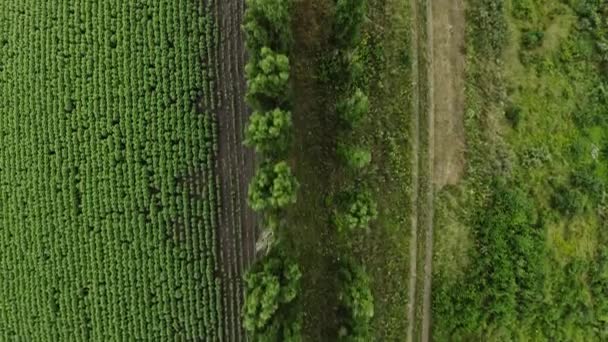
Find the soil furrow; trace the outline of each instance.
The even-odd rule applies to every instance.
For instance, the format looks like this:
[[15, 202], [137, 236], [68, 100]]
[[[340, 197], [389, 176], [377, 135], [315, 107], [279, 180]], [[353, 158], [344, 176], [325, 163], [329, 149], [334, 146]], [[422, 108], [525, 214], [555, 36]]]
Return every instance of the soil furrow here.
[[241, 24], [244, 8], [244, 0], [219, 0], [217, 17], [220, 35], [218, 63], [220, 72], [217, 80], [219, 89], [221, 89], [219, 106], [216, 112], [219, 125], [219, 154], [222, 213], [220, 223], [222, 249], [225, 260], [222, 264], [226, 276], [223, 280], [226, 299], [229, 309], [226, 307], [226, 340], [231, 341], [240, 341], [246, 339], [241, 324], [241, 314], [243, 302], [243, 285], [242, 278], [255, 256], [254, 246], [257, 235], [255, 233], [255, 216], [247, 206], [247, 187], [253, 173], [254, 161], [253, 152], [242, 145], [245, 124], [248, 120], [249, 112], [244, 102], [245, 88], [244, 68], [245, 56]]

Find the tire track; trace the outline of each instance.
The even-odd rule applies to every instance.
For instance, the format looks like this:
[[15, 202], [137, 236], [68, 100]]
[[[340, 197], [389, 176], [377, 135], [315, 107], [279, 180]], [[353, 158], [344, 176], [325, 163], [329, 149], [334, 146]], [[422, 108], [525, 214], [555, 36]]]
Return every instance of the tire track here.
[[413, 151], [412, 170], [413, 180], [410, 255], [409, 303], [408, 310], [408, 322], [407, 341], [429, 341], [431, 328], [431, 304], [433, 225], [434, 207], [434, 185], [432, 180], [434, 159], [434, 99], [433, 76], [433, 14], [431, 4], [426, 0], [411, 0], [412, 16], [412, 31], [413, 37], [412, 50], [415, 56], [412, 68], [413, 72], [413, 88], [415, 92], [413, 99]]

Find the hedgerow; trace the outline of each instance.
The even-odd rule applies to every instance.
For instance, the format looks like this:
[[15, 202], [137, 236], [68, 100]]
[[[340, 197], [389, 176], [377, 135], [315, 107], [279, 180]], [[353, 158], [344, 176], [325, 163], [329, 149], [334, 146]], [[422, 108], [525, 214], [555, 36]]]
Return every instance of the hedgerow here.
[[260, 165], [249, 187], [249, 206], [262, 215], [267, 233], [262, 235], [272, 241], [263, 241], [267, 246], [267, 251], [245, 277], [247, 290], [244, 312], [245, 317], [244, 326], [253, 341], [301, 341], [301, 315], [298, 302], [300, 273], [298, 266], [282, 252], [284, 242], [281, 237], [281, 216], [285, 207], [296, 202], [298, 184], [285, 157], [290, 148], [293, 134], [291, 99], [289, 50], [292, 43], [291, 24], [291, 0], [248, 0], [244, 26], [246, 44], [249, 54], [249, 61], [246, 67], [247, 88], [246, 101], [255, 111], [251, 117], [246, 132], [245, 144], [254, 148], [261, 158]]
[[366, 0], [336, 0], [333, 32], [336, 49], [333, 64], [334, 70], [329, 73], [334, 75], [331, 81], [336, 83], [338, 101], [335, 106], [336, 118], [340, 123], [337, 137], [336, 154], [342, 162], [343, 173], [349, 178], [333, 198], [333, 224], [339, 234], [342, 248], [336, 251], [338, 258], [346, 261], [339, 265], [339, 307], [337, 312], [339, 323], [338, 340], [343, 341], [369, 341], [369, 325], [374, 313], [374, 304], [368, 278], [364, 269], [355, 262], [351, 250], [352, 242], [356, 233], [364, 233], [378, 214], [375, 201], [364, 180], [366, 176], [365, 169], [372, 161], [371, 148], [358, 141], [360, 137], [357, 130], [361, 127], [369, 111], [369, 99], [364, 91], [365, 83], [365, 66], [357, 58], [356, 50], [360, 42], [360, 35], [366, 11]]

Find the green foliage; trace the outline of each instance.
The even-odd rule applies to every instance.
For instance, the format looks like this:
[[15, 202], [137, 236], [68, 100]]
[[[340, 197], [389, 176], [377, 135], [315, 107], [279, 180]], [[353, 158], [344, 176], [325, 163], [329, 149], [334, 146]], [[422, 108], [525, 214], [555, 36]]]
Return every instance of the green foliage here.
[[505, 0], [471, 0], [467, 7], [467, 17], [470, 23], [473, 45], [476, 51], [485, 56], [496, 58], [500, 56], [507, 41], [507, 29]]
[[245, 70], [247, 78], [247, 101], [250, 106], [257, 110], [262, 111], [269, 110], [273, 108], [279, 107], [287, 102], [289, 94], [289, 78], [290, 68], [289, 59], [286, 55], [277, 53], [268, 47], [263, 47], [258, 58], [252, 58], [247, 65]]
[[0, 180], [1, 205], [0, 230], [2, 280], [0, 284], [0, 341], [227, 341], [225, 322], [239, 317], [225, 317], [218, 244], [217, 133], [216, 115], [209, 109], [217, 107], [217, 26], [207, 2], [162, 0], [44, 1], [0, 1]]
[[361, 28], [366, 12], [366, 0], [336, 0], [335, 14], [334, 19], [334, 26], [335, 42], [339, 48], [346, 48], [354, 46], [361, 34]]
[[512, 12], [514, 17], [521, 20], [530, 20], [534, 9], [534, 0], [513, 0], [513, 8]]
[[508, 121], [509, 121], [513, 128], [517, 129], [521, 120], [521, 116], [522, 110], [520, 107], [511, 105], [513, 106], [509, 106], [505, 112], [505, 116]]
[[441, 322], [437, 327], [438, 336], [450, 336], [463, 338], [465, 336], [483, 336], [496, 327], [509, 330], [514, 328], [520, 318], [533, 315], [542, 302], [542, 291], [544, 280], [544, 271], [542, 265], [545, 244], [543, 224], [537, 221], [533, 204], [523, 191], [511, 182], [496, 181], [494, 185], [493, 195], [486, 207], [479, 210], [474, 223], [475, 250], [471, 251], [473, 263], [464, 278], [452, 284], [441, 278], [437, 279], [433, 307], [436, 322]]
[[354, 170], [361, 169], [369, 165], [372, 159], [371, 151], [368, 148], [356, 146], [352, 146], [345, 144], [339, 144], [337, 151], [338, 156], [340, 157], [347, 167]]
[[354, 127], [368, 114], [369, 108], [369, 100], [367, 96], [361, 89], [357, 88], [354, 92], [345, 99], [339, 102], [336, 106], [336, 110], [341, 120], [350, 127]]
[[246, 139], [244, 142], [247, 146], [254, 147], [256, 152], [271, 155], [279, 155], [285, 152], [288, 148], [292, 138], [293, 132], [293, 126], [291, 116], [291, 112], [277, 109], [267, 112], [255, 112], [251, 115], [247, 129], [245, 133]]
[[372, 193], [366, 190], [357, 189], [352, 191], [343, 193], [338, 196], [338, 205], [334, 212], [334, 222], [339, 232], [346, 233], [356, 230], [369, 228], [370, 222], [376, 219], [378, 214], [376, 202], [373, 199]]
[[522, 33], [522, 46], [527, 49], [534, 49], [540, 47], [542, 44], [544, 36], [544, 33], [541, 31], [531, 30], [527, 30]]
[[257, 261], [245, 277], [244, 327], [252, 340], [261, 342], [300, 341], [301, 319], [298, 312], [294, 306], [300, 291], [300, 283], [301, 273], [297, 264], [283, 253], [273, 250], [270, 254]]
[[370, 281], [368, 276], [364, 269], [356, 263], [348, 259], [342, 262], [338, 274], [340, 285], [338, 313], [340, 327], [338, 333], [338, 340], [348, 342], [366, 342], [370, 340], [369, 329], [370, 322], [374, 315], [374, 300], [370, 288]]
[[263, 48], [266, 47], [284, 54], [288, 52], [293, 40], [291, 29], [291, 13], [292, 0], [246, 0], [247, 9], [245, 13], [244, 24], [244, 28], [246, 39], [246, 45], [249, 51], [259, 51]]
[[259, 168], [249, 187], [249, 205], [256, 211], [261, 211], [267, 209], [279, 209], [296, 202], [296, 194], [299, 184], [293, 175], [289, 166], [286, 162], [279, 162], [275, 164], [267, 163]]
[[584, 209], [585, 198], [578, 190], [565, 186], [560, 186], [555, 189], [551, 198], [551, 206], [563, 215], [570, 217], [581, 213]]

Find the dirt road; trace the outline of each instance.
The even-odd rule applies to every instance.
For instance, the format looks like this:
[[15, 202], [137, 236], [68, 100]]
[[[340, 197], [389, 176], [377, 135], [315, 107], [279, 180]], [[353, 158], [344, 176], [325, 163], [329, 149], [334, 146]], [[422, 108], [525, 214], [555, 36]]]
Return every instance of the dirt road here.
[[217, 107], [215, 111], [217, 116], [219, 139], [218, 167], [221, 203], [219, 222], [222, 266], [223, 306], [225, 321], [224, 330], [227, 341], [237, 341], [246, 340], [242, 329], [241, 318], [243, 299], [243, 274], [255, 258], [255, 245], [257, 237], [256, 219], [254, 214], [247, 205], [247, 191], [249, 182], [254, 172], [255, 160], [253, 151], [242, 145], [244, 131], [250, 112], [244, 101], [246, 86], [244, 71], [246, 56], [241, 26], [244, 13], [244, 0], [217, 0], [215, 7], [219, 38], [217, 49], [216, 66], [218, 89]]
[[465, 21], [464, 4], [463, 0], [411, 0], [414, 62], [413, 67], [414, 98], [413, 109], [413, 148], [415, 152], [413, 160], [412, 227], [410, 252], [411, 256], [409, 290], [408, 330], [407, 341], [431, 341], [432, 332], [431, 302], [434, 218], [434, 193], [447, 184], [456, 184], [461, 177], [464, 167], [464, 78], [465, 58], [464, 53]]

